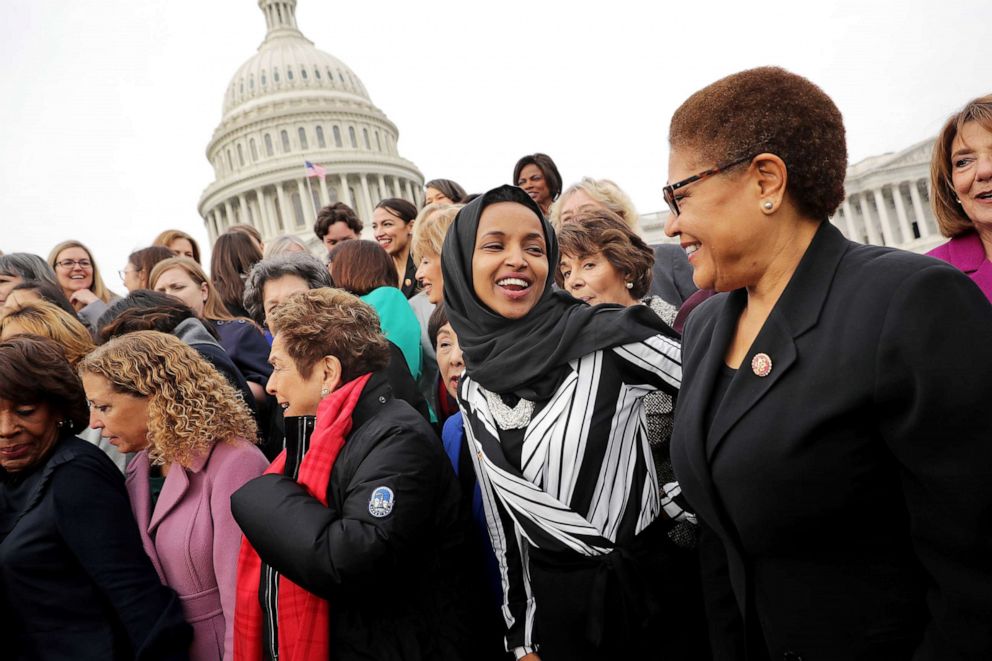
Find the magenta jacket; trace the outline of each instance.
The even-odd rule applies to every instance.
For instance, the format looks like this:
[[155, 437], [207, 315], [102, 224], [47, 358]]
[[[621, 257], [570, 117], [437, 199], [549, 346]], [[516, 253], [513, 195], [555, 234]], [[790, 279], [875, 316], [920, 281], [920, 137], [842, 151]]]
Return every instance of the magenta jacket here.
[[166, 478], [154, 511], [152, 511], [149, 483], [149, 459], [146, 451], [139, 452], [127, 467], [126, 485], [145, 549], [163, 582], [179, 594], [185, 617], [195, 630], [189, 658], [194, 661], [228, 661], [233, 658], [233, 630], [237, 562], [242, 534], [231, 513], [230, 495], [250, 480], [262, 474], [268, 463], [261, 451], [249, 442], [239, 439], [234, 443], [218, 442], [189, 468], [173, 465]]
[[927, 254], [949, 263], [961, 270], [971, 278], [979, 287], [988, 299], [992, 302], [992, 262], [987, 259], [982, 241], [977, 233], [972, 231], [952, 239], [928, 252]]

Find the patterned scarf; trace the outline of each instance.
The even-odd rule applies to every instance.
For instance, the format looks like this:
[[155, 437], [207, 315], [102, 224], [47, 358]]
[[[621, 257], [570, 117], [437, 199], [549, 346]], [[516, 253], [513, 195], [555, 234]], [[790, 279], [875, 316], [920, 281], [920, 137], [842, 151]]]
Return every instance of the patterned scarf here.
[[[327, 489], [334, 463], [352, 426], [352, 414], [371, 374], [367, 374], [347, 383], [320, 402], [309, 450], [302, 460], [298, 481], [315, 498], [327, 507]], [[279, 657], [284, 661], [326, 661], [329, 657], [329, 603], [280, 575], [277, 608]], [[260, 661], [263, 657], [263, 614], [259, 599], [259, 588], [261, 576], [261, 560], [246, 538], [243, 538], [238, 559], [235, 620], [234, 625], [234, 657], [236, 661]], [[285, 449], [266, 470], [266, 474], [282, 474], [287, 456]]]

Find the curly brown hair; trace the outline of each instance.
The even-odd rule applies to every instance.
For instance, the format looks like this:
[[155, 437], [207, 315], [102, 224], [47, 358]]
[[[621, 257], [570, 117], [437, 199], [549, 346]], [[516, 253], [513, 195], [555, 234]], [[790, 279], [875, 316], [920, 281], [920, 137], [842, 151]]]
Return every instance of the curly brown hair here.
[[974, 224], [964, 211], [951, 182], [951, 155], [952, 143], [963, 126], [968, 122], [974, 121], [988, 131], [992, 132], [992, 95], [987, 95], [972, 100], [959, 112], [951, 116], [944, 125], [935, 141], [930, 170], [932, 196], [931, 203], [940, 231], [945, 237], [952, 238], [958, 236], [974, 229]]
[[190, 466], [194, 459], [206, 453], [217, 442], [241, 439], [258, 442], [257, 426], [248, 407], [239, 394], [205, 359], [174, 336], [156, 331], [137, 331], [112, 339], [85, 358], [79, 365], [79, 373], [90, 373], [106, 378], [117, 392], [148, 398], [148, 434], [150, 459], [157, 464], [176, 462], [183, 466]]
[[345, 383], [364, 374], [385, 368], [389, 361], [390, 353], [388, 342], [382, 332], [378, 315], [372, 307], [354, 295], [340, 289], [320, 288], [294, 294], [272, 312], [268, 319], [273, 334], [280, 336], [299, 373], [308, 379], [315, 364], [324, 356], [332, 355], [339, 359], [342, 371], [341, 382]]
[[[601, 253], [613, 267], [631, 284], [630, 294], [638, 300], [647, 295], [653, 279], [654, 251], [626, 223], [620, 216], [607, 209], [594, 209], [578, 213], [573, 220], [562, 227], [557, 234], [560, 254], [580, 258]], [[564, 288], [564, 280], [560, 268], [554, 267], [555, 280], [559, 287]]]
[[363, 229], [363, 224], [353, 209], [349, 206], [341, 202], [337, 202], [321, 208], [317, 215], [313, 228], [315, 235], [322, 241], [332, 225], [338, 222], [344, 222], [348, 228], [355, 233], [360, 235]]
[[47, 403], [58, 417], [68, 423], [75, 434], [88, 427], [89, 411], [82, 383], [65, 356], [61, 347], [52, 339], [30, 335], [19, 335], [0, 342], [0, 397], [16, 404], [28, 404]]
[[847, 163], [846, 137], [841, 113], [828, 95], [807, 79], [777, 67], [762, 67], [733, 74], [709, 85], [690, 96], [676, 111], [671, 120], [669, 138], [671, 149], [690, 149], [715, 166], [765, 152], [775, 154], [784, 161], [788, 171], [787, 193], [801, 214], [812, 219], [824, 220], [833, 214], [843, 200]]

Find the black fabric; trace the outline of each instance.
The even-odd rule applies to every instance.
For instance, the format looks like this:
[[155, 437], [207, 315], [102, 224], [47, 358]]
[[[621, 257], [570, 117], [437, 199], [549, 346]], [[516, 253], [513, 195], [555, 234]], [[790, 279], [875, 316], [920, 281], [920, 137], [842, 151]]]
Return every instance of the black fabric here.
[[419, 282], [416, 278], [416, 272], [417, 268], [414, 262], [411, 254], [408, 256], [402, 284], [400, 290], [408, 300], [420, 292]]
[[[752, 345], [706, 433], [704, 413], [748, 295], [743, 289], [706, 300], [689, 318], [684, 333], [684, 373], [672, 443], [672, 459], [682, 490], [694, 512], [717, 534], [726, 552], [728, 575], [743, 619], [749, 653], [812, 659], [910, 659], [925, 661], [992, 658], [992, 517], [992, 417], [985, 414], [992, 375], [992, 307], [972, 280], [947, 263], [904, 251], [852, 243], [824, 221]], [[756, 353], [766, 353], [773, 363], [769, 375], [759, 378], [749, 367]]]
[[[368, 382], [352, 415], [353, 428], [335, 462], [329, 482], [327, 508], [287, 475], [264, 475], [246, 484], [232, 496], [232, 514], [263, 561], [302, 587], [330, 601], [330, 655], [337, 661], [423, 659], [451, 660], [472, 657], [461, 652], [465, 637], [459, 593], [462, 578], [456, 568], [460, 566], [459, 490], [454, 472], [428, 422], [406, 403], [393, 397], [386, 375], [379, 372]], [[374, 489], [384, 486], [394, 491], [393, 511], [382, 518], [371, 515], [369, 505]]]
[[[646, 306], [586, 305], [565, 292], [554, 288], [553, 270], [560, 260], [554, 231], [534, 201], [518, 187], [508, 185], [489, 191], [460, 210], [446, 236], [442, 252], [445, 308], [465, 357], [469, 375], [486, 389], [498, 393], [512, 393], [529, 400], [548, 399], [560, 381], [562, 368], [570, 361], [602, 349], [639, 341], [660, 333], [673, 337], [678, 336]], [[481, 214], [487, 205], [509, 198], [531, 210], [540, 221], [544, 229], [549, 267], [543, 295], [532, 310], [521, 319], [511, 320], [496, 314], [480, 301], [473, 290], [472, 261]]]
[[142, 546], [121, 473], [98, 447], [69, 435], [60, 439], [49, 459], [15, 489], [31, 486], [30, 493], [15, 497], [22, 508], [12, 529], [0, 541], [0, 635], [3, 659], [14, 661], [94, 661], [187, 659], [193, 629], [184, 621], [180, 603], [174, 591], [162, 585]]
[[649, 293], [656, 296], [678, 308], [694, 293], [698, 290], [693, 280], [693, 270], [684, 251], [679, 244], [666, 243], [652, 246], [654, 253], [653, 277]]
[[419, 388], [410, 371], [409, 366], [402, 352], [398, 346], [391, 341], [388, 342], [390, 349], [390, 359], [385, 371], [393, 396], [410, 404], [429, 424], [431, 420], [430, 410], [427, 402]]

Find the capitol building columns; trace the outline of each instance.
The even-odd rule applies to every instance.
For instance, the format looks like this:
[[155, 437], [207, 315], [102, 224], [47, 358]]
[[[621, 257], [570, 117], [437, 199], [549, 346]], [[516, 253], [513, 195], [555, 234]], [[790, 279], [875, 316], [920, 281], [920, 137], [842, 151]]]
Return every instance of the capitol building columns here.
[[845, 200], [832, 221], [849, 239], [862, 243], [897, 247], [918, 252], [925, 252], [943, 241], [929, 204], [929, 170], [933, 139], [928, 139], [897, 153], [871, 157], [849, 167], [845, 185]]
[[[247, 223], [257, 228], [265, 240], [280, 234], [294, 234], [316, 249], [319, 242], [312, 232], [315, 209], [339, 201], [353, 207], [370, 232], [372, 209], [385, 197], [401, 197], [419, 207], [424, 177], [413, 163], [399, 156], [396, 145], [400, 131], [372, 101], [360, 79], [339, 59], [316, 48], [300, 31], [295, 18], [296, 0], [256, 0], [266, 22], [266, 35], [256, 54], [240, 67], [226, 88], [221, 121], [205, 151], [216, 178], [202, 193], [198, 208], [212, 242], [234, 223]], [[323, 167], [327, 175], [306, 178], [305, 160]]]

